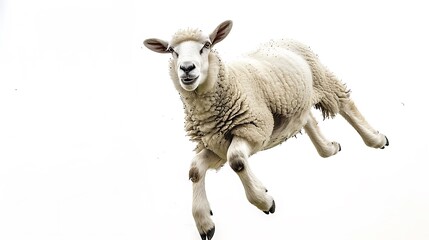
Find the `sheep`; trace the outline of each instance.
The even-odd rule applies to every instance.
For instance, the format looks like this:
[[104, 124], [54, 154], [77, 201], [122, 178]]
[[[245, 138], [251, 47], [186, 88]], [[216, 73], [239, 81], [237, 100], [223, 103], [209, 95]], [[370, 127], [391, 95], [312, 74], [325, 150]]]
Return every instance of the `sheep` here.
[[321, 157], [331, 157], [342, 149], [339, 143], [329, 141], [323, 136], [311, 111], [312, 107], [321, 110], [324, 119], [333, 117], [339, 113], [355, 128], [367, 146], [382, 149], [390, 144], [387, 137], [372, 128], [358, 110], [350, 97], [350, 91], [336, 78], [334, 74], [321, 64], [317, 56], [309, 47], [291, 39], [272, 40], [238, 59], [227, 63], [223, 61], [213, 47], [220, 42], [230, 33], [233, 23], [229, 20], [223, 22], [209, 35], [204, 34], [201, 30], [188, 28], [177, 31], [170, 42], [154, 38], [146, 39], [143, 44], [151, 50], [160, 53], [170, 53], [172, 57], [169, 63], [170, 75], [183, 103], [185, 111], [185, 127], [187, 134], [196, 144], [196, 155], [192, 160], [189, 172], [189, 178], [192, 182], [193, 195], [192, 212], [197, 228], [202, 239], [212, 239], [215, 232], [215, 224], [211, 219], [212, 211], [206, 195], [205, 184], [206, 171], [210, 169], [220, 169], [227, 161], [242, 182], [248, 201], [266, 214], [275, 213], [275, 201], [251, 170], [247, 159], [259, 151], [271, 148], [284, 142], [304, 129]]

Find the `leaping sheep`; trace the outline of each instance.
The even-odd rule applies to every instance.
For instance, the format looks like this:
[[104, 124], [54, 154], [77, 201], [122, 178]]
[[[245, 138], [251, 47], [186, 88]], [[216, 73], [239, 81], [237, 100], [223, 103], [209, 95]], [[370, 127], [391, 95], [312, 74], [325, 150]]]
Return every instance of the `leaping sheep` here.
[[248, 201], [267, 214], [275, 212], [275, 203], [263, 184], [258, 180], [249, 167], [248, 158], [255, 153], [278, 145], [304, 129], [310, 138], [320, 156], [327, 157], [334, 155], [342, 149], [339, 143], [329, 141], [323, 136], [311, 111], [312, 107], [321, 110], [324, 118], [332, 117], [339, 113], [354, 127], [367, 146], [382, 149], [389, 144], [388, 139], [369, 125], [350, 98], [348, 89], [325, 67], [320, 63], [316, 55], [306, 46], [291, 40], [270, 41], [239, 59], [228, 63], [222, 61], [218, 53], [211, 48], [224, 39], [229, 33], [232, 27], [232, 21], [224, 21], [211, 34], [205, 35], [202, 31], [195, 29], [178, 30], [170, 42], [153, 38], [144, 41], [144, 45], [155, 52], [173, 54], [170, 63], [170, 75], [184, 105], [185, 111], [185, 128], [191, 140], [197, 142], [196, 155], [192, 161], [189, 176], [193, 184], [193, 195], [192, 212], [197, 228], [202, 239], [212, 239], [215, 231], [215, 225], [211, 219], [212, 212], [206, 195], [205, 184], [205, 177], [207, 169], [220, 169], [227, 161], [242, 181]]

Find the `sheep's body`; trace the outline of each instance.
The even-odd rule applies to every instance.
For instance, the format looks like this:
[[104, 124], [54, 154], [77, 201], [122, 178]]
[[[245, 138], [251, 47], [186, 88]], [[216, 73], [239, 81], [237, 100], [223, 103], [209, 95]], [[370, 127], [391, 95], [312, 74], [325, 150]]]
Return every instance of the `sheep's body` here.
[[258, 51], [253, 52], [242, 58], [224, 65], [219, 59], [216, 53], [212, 52], [210, 58], [211, 65], [218, 64], [216, 68], [220, 69], [216, 86], [196, 99], [194, 92], [188, 92], [178, 87], [185, 106], [186, 116], [186, 129], [190, 137], [204, 147], [213, 151], [219, 156], [225, 159], [232, 135], [241, 137], [258, 145], [253, 151], [257, 151], [275, 146], [300, 131], [304, 125], [312, 103], [313, 89], [311, 71], [303, 58], [283, 46], [274, 47], [263, 47]]
[[324, 117], [332, 117], [339, 113], [356, 129], [368, 146], [382, 148], [388, 145], [387, 138], [374, 129], [366, 122], [353, 103], [344, 84], [337, 80], [334, 75], [321, 64], [315, 54], [307, 47], [297, 42], [289, 40], [271, 41], [252, 52], [233, 62], [224, 63], [215, 51], [205, 50], [210, 44], [215, 44], [224, 39], [231, 29], [232, 23], [228, 21], [218, 26], [212, 34], [206, 36], [197, 30], [185, 30], [177, 32], [170, 43], [157, 39], [149, 39], [144, 42], [147, 47], [157, 52], [173, 52], [173, 58], [170, 62], [170, 74], [184, 104], [185, 112], [185, 129], [192, 140], [197, 142], [196, 155], [192, 163], [189, 175], [193, 183], [193, 214], [202, 239], [212, 239], [214, 232], [214, 224], [210, 217], [211, 211], [205, 192], [205, 172], [211, 168], [220, 168], [226, 161], [236, 171], [242, 182], [249, 201], [267, 214], [275, 212], [275, 203], [262, 184], [251, 171], [247, 161], [248, 157], [256, 152], [276, 146], [297, 133], [304, 128], [321, 156], [329, 157], [341, 150], [339, 143], [327, 141], [321, 133], [311, 112], [312, 105], [321, 110]]

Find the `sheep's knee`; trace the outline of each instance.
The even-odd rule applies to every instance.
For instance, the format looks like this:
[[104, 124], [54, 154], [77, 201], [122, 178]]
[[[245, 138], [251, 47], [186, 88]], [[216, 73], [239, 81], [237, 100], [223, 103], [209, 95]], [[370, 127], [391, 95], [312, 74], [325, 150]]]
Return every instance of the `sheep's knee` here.
[[200, 175], [198, 170], [197, 167], [194, 166], [190, 168], [189, 173], [189, 178], [191, 181], [195, 183], [199, 181], [200, 179]]
[[230, 165], [233, 170], [238, 173], [238, 172], [242, 172], [240, 171], [244, 170], [244, 165], [243, 161], [237, 160], [235, 161], [230, 162]]
[[246, 168], [247, 160], [247, 159], [250, 155], [252, 147], [248, 142], [248, 141], [242, 138], [238, 137], [234, 137], [228, 149], [227, 158], [228, 163], [229, 162], [230, 166], [236, 173], [240, 173], [241, 172]]
[[225, 161], [209, 150], [205, 149], [204, 149], [196, 155], [192, 161], [192, 163], [189, 171], [189, 175], [188, 175], [190, 180], [195, 183], [199, 182], [202, 178], [204, 178], [206, 173], [208, 169], [218, 169], [224, 165]]
[[237, 173], [238, 173], [244, 170], [245, 166], [244, 161], [245, 158], [240, 153], [238, 154], [234, 154], [230, 156], [229, 163], [231, 168]]

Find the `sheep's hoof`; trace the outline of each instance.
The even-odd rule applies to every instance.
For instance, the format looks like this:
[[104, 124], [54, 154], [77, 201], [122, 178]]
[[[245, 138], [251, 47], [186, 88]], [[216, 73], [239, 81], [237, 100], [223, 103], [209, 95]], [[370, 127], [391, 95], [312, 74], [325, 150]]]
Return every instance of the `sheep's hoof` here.
[[386, 142], [384, 146], [380, 148], [383, 149], [387, 146], [389, 146], [389, 141], [387, 137], [385, 135]]
[[273, 200], [271, 208], [267, 211], [264, 211], [264, 213], [268, 215], [269, 213], [273, 214], [275, 211], [275, 206], [276, 208], [275, 203], [275, 201]]
[[205, 233], [200, 234], [202, 240], [211, 240], [213, 238], [215, 231], [215, 227], [213, 227], [213, 228], [209, 230]]

